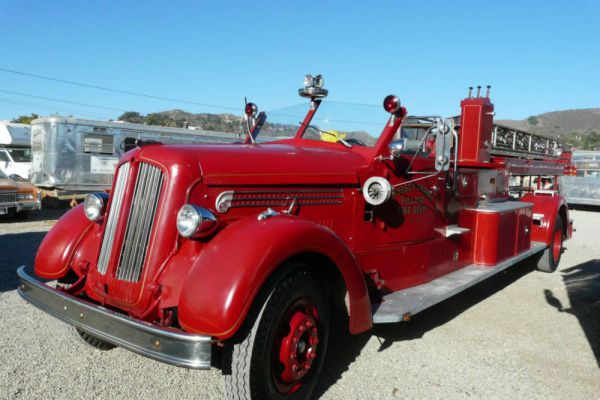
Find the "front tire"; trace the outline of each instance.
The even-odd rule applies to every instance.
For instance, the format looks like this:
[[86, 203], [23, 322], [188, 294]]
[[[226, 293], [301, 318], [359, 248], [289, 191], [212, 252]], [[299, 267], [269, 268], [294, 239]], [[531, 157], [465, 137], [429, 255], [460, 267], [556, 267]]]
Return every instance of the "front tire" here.
[[558, 267], [563, 249], [563, 241], [564, 237], [563, 232], [563, 223], [561, 217], [557, 215], [553, 231], [550, 245], [544, 251], [537, 264], [537, 269], [540, 271], [550, 273], [554, 272]]
[[96, 337], [81, 329], [73, 327], [75, 335], [85, 343], [90, 346], [94, 348], [99, 350], [104, 351], [110, 350], [116, 347], [114, 345]]
[[259, 296], [243, 327], [226, 349], [223, 368], [225, 395], [226, 399], [308, 399], [312, 393], [322, 367], [329, 335], [330, 308], [327, 292], [317, 279], [304, 266], [296, 265], [292, 272], [272, 285], [263, 295], [262, 300]]

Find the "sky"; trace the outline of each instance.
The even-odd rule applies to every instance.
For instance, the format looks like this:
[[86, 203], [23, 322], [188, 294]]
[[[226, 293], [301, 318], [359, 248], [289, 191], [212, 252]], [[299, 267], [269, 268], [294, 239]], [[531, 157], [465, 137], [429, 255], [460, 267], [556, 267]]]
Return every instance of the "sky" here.
[[[600, 107], [600, 2], [595, 0], [567, 1], [309, 1], [80, 1], [0, 0], [0, 18], [2, 22], [0, 70], [0, 120], [34, 112], [42, 116], [54, 113], [96, 119], [114, 119], [124, 111], [152, 112], [178, 108], [192, 112], [229, 112], [242, 109], [245, 96], [263, 110], [273, 110], [304, 102], [297, 94], [306, 73], [323, 74], [330, 100], [379, 105], [387, 94], [396, 94], [411, 114], [457, 115], [468, 86], [491, 84], [497, 118], [521, 119], [535, 114], [559, 110]], [[151, 98], [90, 88], [18, 74], [7, 70], [164, 98]]]

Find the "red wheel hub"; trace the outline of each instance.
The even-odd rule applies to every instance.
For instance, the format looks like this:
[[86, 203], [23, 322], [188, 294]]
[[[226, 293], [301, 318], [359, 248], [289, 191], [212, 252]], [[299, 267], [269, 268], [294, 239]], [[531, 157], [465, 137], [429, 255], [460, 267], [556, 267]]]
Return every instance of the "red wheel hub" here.
[[557, 229], [554, 234], [553, 238], [552, 247], [552, 254], [555, 261], [559, 259], [561, 253], [562, 247], [562, 232], [558, 229]]
[[309, 372], [313, 363], [317, 356], [317, 348], [319, 340], [318, 333], [318, 316], [316, 308], [312, 302], [306, 299], [301, 299], [292, 305], [284, 315], [279, 326], [274, 349], [274, 364], [272, 369], [276, 386], [281, 394], [290, 394], [302, 387], [302, 380]]

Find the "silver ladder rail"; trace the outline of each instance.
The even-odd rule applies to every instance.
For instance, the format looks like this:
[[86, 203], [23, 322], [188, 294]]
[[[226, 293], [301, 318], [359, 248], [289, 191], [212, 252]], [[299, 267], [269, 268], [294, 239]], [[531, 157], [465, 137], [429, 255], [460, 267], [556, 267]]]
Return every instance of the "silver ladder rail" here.
[[554, 158], [559, 158], [562, 153], [565, 149], [561, 143], [554, 139], [512, 128], [504, 125], [494, 124], [492, 133], [491, 154], [533, 158], [533, 157]]

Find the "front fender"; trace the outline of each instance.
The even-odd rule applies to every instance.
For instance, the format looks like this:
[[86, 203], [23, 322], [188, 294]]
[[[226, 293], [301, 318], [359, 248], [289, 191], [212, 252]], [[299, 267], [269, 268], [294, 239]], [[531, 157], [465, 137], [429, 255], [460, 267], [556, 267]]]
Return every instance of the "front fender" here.
[[48, 279], [57, 279], [65, 276], [68, 271], [75, 252], [81, 241], [94, 223], [87, 218], [83, 210], [83, 204], [79, 204], [62, 216], [56, 224], [51, 228], [42, 241], [38, 249], [35, 259], [34, 271], [37, 276]]
[[258, 292], [270, 275], [286, 260], [295, 255], [307, 252], [319, 253], [329, 258], [338, 268], [345, 282], [349, 297], [350, 311], [350, 332], [357, 333], [370, 329], [372, 322], [370, 303], [364, 278], [355, 258], [341, 239], [330, 229], [297, 217], [281, 215], [260, 221], [253, 217], [235, 222], [216, 235], [202, 250], [187, 277], [181, 291], [178, 314], [180, 325], [189, 331], [207, 334], [222, 339], [230, 338], [242, 324]]

